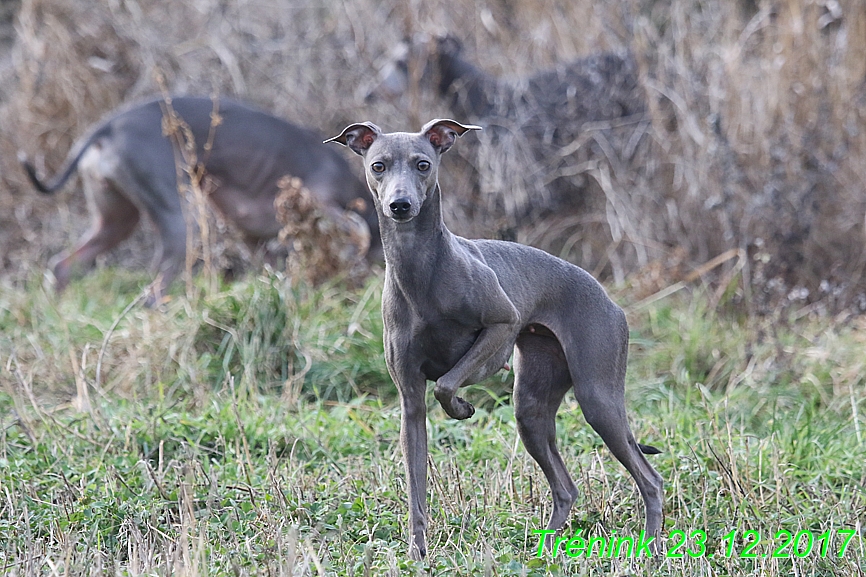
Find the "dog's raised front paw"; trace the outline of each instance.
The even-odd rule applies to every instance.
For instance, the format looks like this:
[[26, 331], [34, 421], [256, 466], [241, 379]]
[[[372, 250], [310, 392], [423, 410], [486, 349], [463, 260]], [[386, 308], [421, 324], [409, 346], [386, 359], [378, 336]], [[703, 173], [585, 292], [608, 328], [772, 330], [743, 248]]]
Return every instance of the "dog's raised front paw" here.
[[456, 386], [450, 387], [440, 379], [434, 388], [434, 395], [442, 407], [449, 416], [454, 419], [461, 420], [467, 419], [473, 415], [475, 411], [474, 407], [468, 402], [454, 394], [457, 389]]
[[452, 400], [450, 407], [446, 408], [446, 413], [451, 417], [458, 420], [462, 420], [467, 419], [473, 416], [475, 412], [474, 406], [470, 403], [459, 397], [454, 396]]

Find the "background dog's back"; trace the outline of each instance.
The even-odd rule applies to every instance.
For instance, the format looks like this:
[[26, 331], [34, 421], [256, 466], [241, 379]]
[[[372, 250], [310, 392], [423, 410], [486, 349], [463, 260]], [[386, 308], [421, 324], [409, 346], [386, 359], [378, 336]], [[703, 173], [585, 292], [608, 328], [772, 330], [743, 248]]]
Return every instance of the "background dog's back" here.
[[[178, 176], [188, 169], [189, 155], [184, 158], [172, 139], [195, 152], [195, 160], [206, 168], [202, 188], [224, 216], [235, 224], [250, 244], [276, 237], [280, 229], [274, 208], [278, 180], [287, 174], [299, 178], [321, 203], [342, 208], [354, 207], [357, 198], [366, 199], [369, 193], [341, 156], [323, 143], [316, 133], [234, 101], [192, 97], [171, 99], [171, 107], [181, 124], [171, 135], [171, 117], [164, 101], [153, 100], [121, 112], [96, 127], [71, 150], [66, 164], [54, 182], [42, 183], [30, 163], [23, 163], [36, 188], [48, 194], [60, 188], [76, 169], [80, 170], [94, 224], [76, 248], [57, 257], [54, 269], [58, 289], [64, 289], [75, 270], [89, 268], [97, 257], [131, 235], [143, 210], [151, 217], [160, 238], [154, 267], [162, 279], [158, 291], [164, 290], [184, 267], [186, 249], [186, 229], [178, 187]], [[361, 212], [372, 233], [370, 253], [375, 255], [379, 249], [377, 220], [370, 201]]]

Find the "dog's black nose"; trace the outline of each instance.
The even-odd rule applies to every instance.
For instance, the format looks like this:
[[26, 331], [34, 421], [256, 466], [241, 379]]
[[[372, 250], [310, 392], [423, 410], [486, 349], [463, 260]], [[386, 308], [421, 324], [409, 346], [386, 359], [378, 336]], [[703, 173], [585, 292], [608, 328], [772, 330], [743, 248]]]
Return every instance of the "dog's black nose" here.
[[406, 198], [398, 198], [390, 203], [389, 206], [391, 212], [393, 216], [397, 217], [401, 217], [406, 216], [409, 212], [411, 208], [411, 202]]

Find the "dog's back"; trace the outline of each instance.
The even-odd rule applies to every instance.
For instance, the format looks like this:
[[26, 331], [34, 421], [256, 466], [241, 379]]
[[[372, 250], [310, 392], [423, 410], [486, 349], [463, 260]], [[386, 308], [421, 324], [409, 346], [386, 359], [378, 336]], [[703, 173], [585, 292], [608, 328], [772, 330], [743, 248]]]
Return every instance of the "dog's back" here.
[[[605, 290], [595, 278], [583, 269], [544, 251], [533, 247], [513, 242], [481, 239], [477, 240], [460, 239], [465, 243], [470, 243], [476, 247], [484, 257], [486, 263], [496, 274], [503, 289], [520, 311], [534, 309], [544, 303], [534, 302], [524, 302], [526, 298], [542, 296], [550, 301], [552, 306], [561, 312], [563, 302], [553, 302], [562, 299], [574, 301], [574, 307], [597, 314], [600, 308], [606, 313], [618, 317], [621, 310], [608, 296]], [[546, 287], [544, 292], [524, 289], [526, 284], [534, 284]]]

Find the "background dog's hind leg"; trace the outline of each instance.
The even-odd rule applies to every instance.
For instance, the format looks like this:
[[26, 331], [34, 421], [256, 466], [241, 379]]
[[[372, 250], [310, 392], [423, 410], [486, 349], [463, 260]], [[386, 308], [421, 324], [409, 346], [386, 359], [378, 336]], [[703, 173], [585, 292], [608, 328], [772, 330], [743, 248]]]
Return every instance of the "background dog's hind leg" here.
[[91, 268], [99, 255], [113, 248], [130, 236], [139, 222], [140, 216], [138, 208], [121, 193], [107, 180], [97, 175], [82, 171], [84, 185], [93, 222], [91, 229], [73, 250], [58, 257], [53, 267], [53, 271], [57, 282], [56, 289], [61, 292], [68, 284], [73, 274]]
[[522, 332], [516, 342], [514, 358], [515, 379], [513, 400], [518, 430], [524, 445], [529, 453], [542, 469], [550, 485], [553, 499], [553, 508], [547, 528], [558, 530], [566, 521], [578, 491], [568, 472], [556, 445], [556, 432], [555, 417], [562, 400], [572, 383], [567, 364], [561, 346], [555, 337]]

